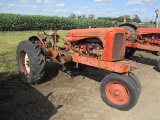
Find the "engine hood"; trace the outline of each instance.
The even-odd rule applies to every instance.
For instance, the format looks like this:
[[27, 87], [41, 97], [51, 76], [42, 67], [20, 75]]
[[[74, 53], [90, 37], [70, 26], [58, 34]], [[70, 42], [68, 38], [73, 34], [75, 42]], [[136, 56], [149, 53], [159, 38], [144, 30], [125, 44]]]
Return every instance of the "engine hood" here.
[[113, 27], [111, 28], [95, 28], [81, 29], [77, 29], [69, 30], [66, 35], [67, 40], [73, 42], [71, 41], [76, 41], [81, 40], [87, 38], [98, 38], [103, 42], [101, 43], [105, 44], [105, 41], [110, 38], [106, 36], [112, 36], [116, 33], [122, 33], [124, 34], [128, 32], [123, 28], [117, 27]]

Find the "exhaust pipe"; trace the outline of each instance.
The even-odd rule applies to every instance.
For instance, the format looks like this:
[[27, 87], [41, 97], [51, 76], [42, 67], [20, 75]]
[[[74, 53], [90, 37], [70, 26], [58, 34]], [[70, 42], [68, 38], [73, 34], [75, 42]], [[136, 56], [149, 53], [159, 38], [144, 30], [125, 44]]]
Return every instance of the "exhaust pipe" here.
[[156, 12], [155, 25], [156, 28], [160, 27], [159, 26], [159, 18], [158, 14], [160, 13], [158, 9], [154, 12]]

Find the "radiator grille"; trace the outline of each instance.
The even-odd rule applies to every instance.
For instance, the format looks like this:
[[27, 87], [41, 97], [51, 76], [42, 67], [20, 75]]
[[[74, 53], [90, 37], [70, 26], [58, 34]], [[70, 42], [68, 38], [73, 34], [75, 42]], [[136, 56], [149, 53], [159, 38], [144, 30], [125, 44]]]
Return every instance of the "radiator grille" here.
[[123, 43], [123, 39], [124, 35], [121, 33], [116, 33], [114, 37], [113, 45], [113, 49], [112, 56], [114, 58], [123, 58], [124, 56], [122, 50], [123, 52], [123, 45], [124, 47]]

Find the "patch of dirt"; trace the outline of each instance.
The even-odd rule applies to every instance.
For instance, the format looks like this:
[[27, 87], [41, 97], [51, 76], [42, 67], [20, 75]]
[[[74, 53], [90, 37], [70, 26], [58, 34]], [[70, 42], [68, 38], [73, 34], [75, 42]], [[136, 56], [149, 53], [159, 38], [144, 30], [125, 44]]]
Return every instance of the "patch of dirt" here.
[[129, 59], [131, 59], [138, 62], [137, 67], [139, 68], [133, 71], [133, 72], [140, 80], [142, 88], [141, 94], [138, 102], [134, 108], [128, 111], [121, 111], [110, 107], [105, 104], [102, 100], [99, 92], [100, 82], [104, 76], [111, 72], [106, 71], [82, 66], [79, 70], [71, 68], [66, 73], [61, 71], [61, 66], [53, 63], [51, 64], [47, 64], [47, 70], [45, 75], [45, 79], [40, 83], [36, 85], [32, 86], [27, 85], [21, 82], [17, 74], [15, 75], [3, 76], [7, 73], [0, 75], [7, 78], [1, 82], [0, 87], [0, 120], [11, 120], [15, 119], [30, 120], [30, 119], [39, 120], [39, 119], [46, 120], [50, 119], [51, 120], [118, 120], [156, 120], [160, 119], [160, 75], [155, 68], [159, 58], [158, 56], [155, 56], [149, 53], [141, 52], [137, 51], [134, 56]]

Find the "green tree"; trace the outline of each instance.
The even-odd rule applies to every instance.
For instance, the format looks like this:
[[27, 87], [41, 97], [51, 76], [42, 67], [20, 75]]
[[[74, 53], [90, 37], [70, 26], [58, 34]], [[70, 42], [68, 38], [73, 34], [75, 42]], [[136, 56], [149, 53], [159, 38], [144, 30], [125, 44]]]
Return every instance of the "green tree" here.
[[88, 17], [90, 19], [94, 19], [95, 17], [95, 15], [93, 14], [89, 14]]
[[140, 23], [141, 21], [138, 15], [135, 14], [133, 19], [133, 23], [134, 22]]
[[117, 19], [118, 22], [124, 22], [124, 16], [119, 16]]
[[83, 13], [81, 17], [84, 19], [86, 18], [86, 15], [84, 14]]
[[128, 15], [124, 15], [124, 19], [126, 19], [126, 22], [130, 22], [131, 20], [130, 16]]
[[83, 17], [80, 15], [78, 15], [77, 18], [80, 19]]
[[107, 20], [112, 21], [112, 17], [99, 17], [96, 19], [103, 20]]
[[112, 17], [106, 17], [106, 20], [112, 21], [113, 20]]
[[118, 21], [116, 17], [114, 17], [113, 16], [112, 21]]
[[76, 19], [76, 15], [74, 14], [70, 14], [69, 18], [71, 18]]

